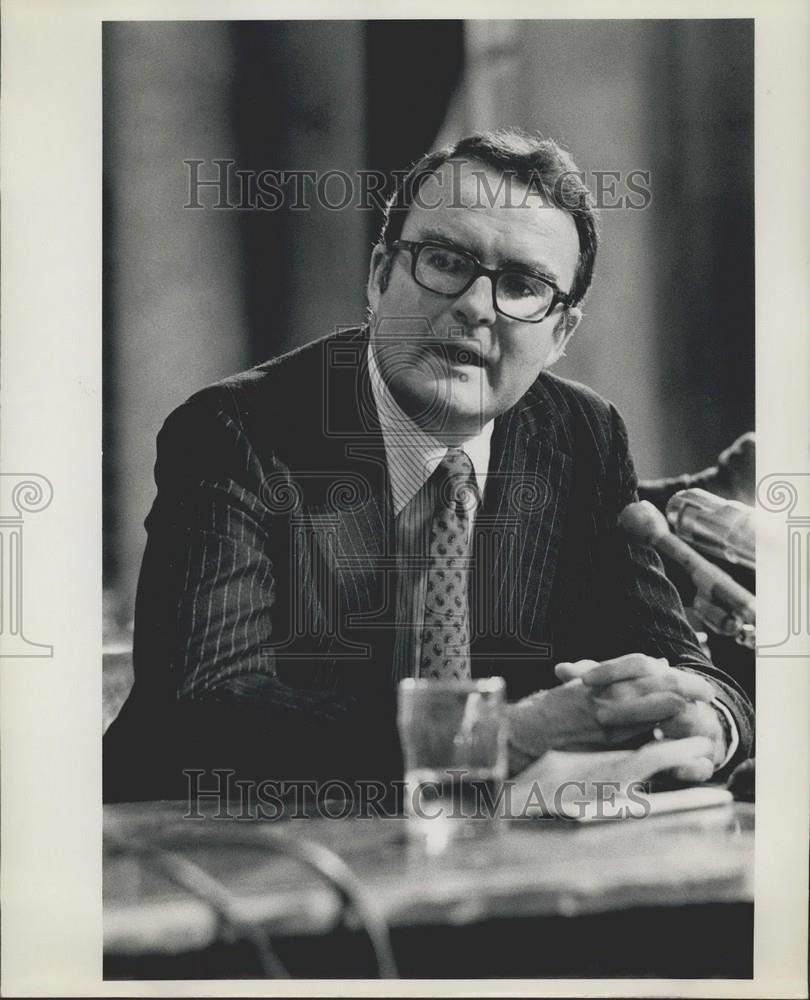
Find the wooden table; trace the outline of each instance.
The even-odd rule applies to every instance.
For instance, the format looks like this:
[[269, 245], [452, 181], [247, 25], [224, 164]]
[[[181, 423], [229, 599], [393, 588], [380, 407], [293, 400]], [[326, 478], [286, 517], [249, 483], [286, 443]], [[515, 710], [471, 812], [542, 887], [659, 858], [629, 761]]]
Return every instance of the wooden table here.
[[[421, 928], [422, 940], [435, 940], [438, 931], [484, 928], [509, 927], [509, 942], [521, 939], [516, 927], [546, 928], [545, 940], [567, 942], [574, 927], [592, 927], [604, 943], [604, 928], [610, 928], [619, 950], [629, 933], [643, 940], [627, 943], [627, 961], [636, 954], [644, 971], [644, 956], [666, 946], [655, 932], [681, 935], [674, 951], [690, 947], [683, 935], [693, 935], [692, 952], [707, 946], [692, 975], [703, 975], [718, 954], [718, 975], [733, 958], [742, 971], [750, 966], [753, 895], [753, 806], [739, 803], [691, 812], [583, 826], [556, 820], [504, 820], [500, 837], [476, 852], [430, 860], [412, 851], [403, 818], [286, 819], [210, 818], [215, 806], [207, 806], [207, 819], [186, 819], [187, 804], [156, 802], [105, 806], [104, 943], [109, 967], [132, 973], [139, 960], [203, 953], [216, 945], [220, 925], [210, 906], [170, 881], [153, 860], [121, 849], [121, 845], [161, 845], [197, 862], [228, 889], [243, 921], [263, 928], [272, 937], [312, 941], [336, 933], [345, 910], [335, 891], [295, 860], [283, 856], [262, 838], [282, 832], [298, 840], [303, 837], [331, 848], [350, 866], [366, 893], [397, 935]], [[570, 976], [591, 966], [572, 952]], [[556, 966], [548, 950], [536, 973]], [[606, 956], [605, 974], [620, 974]], [[706, 930], [695, 926], [696, 913], [705, 917]], [[647, 975], [665, 974], [652, 966]], [[680, 931], [672, 922], [684, 916]], [[311, 976], [330, 975], [313, 968]]]

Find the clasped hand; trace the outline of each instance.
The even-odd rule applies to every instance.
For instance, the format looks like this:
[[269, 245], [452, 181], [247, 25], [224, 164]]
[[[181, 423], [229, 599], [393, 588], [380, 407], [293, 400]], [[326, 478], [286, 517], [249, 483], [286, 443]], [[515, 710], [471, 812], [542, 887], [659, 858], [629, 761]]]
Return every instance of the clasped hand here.
[[538, 758], [548, 750], [587, 751], [613, 749], [657, 728], [667, 740], [700, 735], [708, 738], [712, 756], [700, 756], [676, 769], [675, 776], [684, 781], [704, 781], [711, 777], [726, 753], [724, 730], [711, 702], [716, 693], [709, 682], [698, 674], [669, 666], [666, 660], [639, 654], [629, 654], [601, 663], [593, 660], [559, 663], [554, 671], [562, 685], [531, 695], [510, 707], [510, 725], [515, 747]]

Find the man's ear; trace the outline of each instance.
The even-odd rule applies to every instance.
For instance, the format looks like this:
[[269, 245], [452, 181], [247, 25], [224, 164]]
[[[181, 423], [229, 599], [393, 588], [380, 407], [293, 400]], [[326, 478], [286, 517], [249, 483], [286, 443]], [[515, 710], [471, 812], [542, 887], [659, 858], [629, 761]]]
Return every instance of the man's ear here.
[[583, 316], [582, 310], [574, 306], [563, 310], [557, 321], [553, 331], [553, 342], [551, 350], [546, 360], [545, 367], [549, 367], [562, 357], [569, 341]]
[[380, 242], [373, 249], [371, 254], [367, 289], [368, 301], [372, 311], [376, 313], [381, 295], [387, 284], [386, 273], [390, 267], [389, 250]]

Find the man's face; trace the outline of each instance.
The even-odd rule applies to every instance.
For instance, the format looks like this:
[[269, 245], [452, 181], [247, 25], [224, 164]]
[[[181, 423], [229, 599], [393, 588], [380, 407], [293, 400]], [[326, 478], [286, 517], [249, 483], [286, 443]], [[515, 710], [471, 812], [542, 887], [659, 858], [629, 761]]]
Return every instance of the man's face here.
[[[368, 294], [374, 317], [372, 328], [376, 355], [387, 383], [401, 408], [438, 437], [474, 436], [484, 424], [516, 404], [543, 369], [558, 359], [582, 314], [573, 307], [565, 314], [560, 304], [541, 322], [531, 323], [509, 318], [494, 309], [491, 278], [481, 274], [463, 294], [451, 297], [424, 289], [412, 279], [410, 252], [396, 251], [386, 289], [380, 286], [387, 259], [379, 246], [372, 257]], [[425, 180], [404, 224], [401, 239], [415, 242], [435, 240], [471, 251], [484, 266], [495, 269], [520, 264], [550, 278], [562, 292], [570, 292], [578, 263], [579, 243], [574, 221], [568, 213], [549, 205], [512, 178], [510, 191], [497, 172], [477, 162], [446, 164]]]

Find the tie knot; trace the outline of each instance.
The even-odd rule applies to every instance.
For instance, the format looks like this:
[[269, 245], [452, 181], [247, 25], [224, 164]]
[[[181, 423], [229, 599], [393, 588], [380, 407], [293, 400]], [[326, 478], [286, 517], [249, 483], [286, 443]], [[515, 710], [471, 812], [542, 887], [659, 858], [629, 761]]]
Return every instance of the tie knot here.
[[473, 470], [473, 466], [471, 460], [467, 454], [463, 449], [456, 447], [450, 447], [440, 463], [440, 467], [443, 468], [448, 475], [461, 475], [468, 476], [472, 474]]
[[473, 511], [479, 503], [478, 489], [474, 476], [474, 470], [471, 459], [461, 448], [450, 448], [437, 467], [437, 477], [439, 481], [439, 506], [456, 509], [459, 513]]

